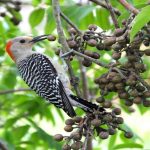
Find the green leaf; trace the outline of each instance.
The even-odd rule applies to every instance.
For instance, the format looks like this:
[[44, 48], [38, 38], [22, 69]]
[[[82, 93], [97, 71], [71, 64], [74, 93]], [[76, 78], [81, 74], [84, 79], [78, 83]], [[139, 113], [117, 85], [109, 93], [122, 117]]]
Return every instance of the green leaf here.
[[55, 20], [53, 15], [52, 14], [52, 7], [49, 7], [46, 11], [46, 15], [47, 13], [46, 18], [45, 30], [45, 34], [48, 34], [52, 32], [55, 28]]
[[126, 11], [122, 12], [122, 13], [118, 18], [119, 25], [122, 26], [122, 22], [123, 20], [128, 18], [130, 14], [128, 11]]
[[108, 148], [108, 150], [112, 150], [112, 149], [114, 146], [117, 138], [117, 134], [113, 135], [112, 135], [109, 141]]
[[23, 126], [17, 127], [13, 129], [13, 134], [15, 138], [15, 140], [19, 140], [20, 142], [20, 140], [24, 135], [25, 137], [25, 135], [27, 132], [30, 126], [29, 125], [25, 125]]
[[15, 117], [13, 118], [7, 119], [6, 124], [5, 122], [5, 127], [8, 128], [8, 127], [12, 127], [15, 122], [18, 121], [19, 117]]
[[44, 130], [37, 126], [38, 125], [29, 118], [26, 118], [33, 126], [37, 131], [39, 138], [48, 143], [50, 149], [54, 149], [54, 148], [58, 150], [59, 150], [63, 149], [61, 147], [63, 146], [61, 144], [55, 141], [51, 135], [47, 134]]
[[35, 6], [36, 6], [41, 3], [41, 0], [32, 0], [32, 5]]
[[[95, 7], [89, 5], [81, 6], [80, 7], [76, 5], [71, 5], [73, 6], [65, 6], [61, 7], [61, 8], [66, 16], [70, 18], [71, 19], [75, 20], [76, 22], [78, 20], [79, 21], [83, 19], [85, 18], [83, 17], [85, 17], [95, 9]], [[76, 19], [77, 18], [79, 19]]]
[[132, 22], [132, 28], [130, 34], [130, 41], [132, 41], [134, 37], [139, 31], [139, 29], [140, 31], [143, 26], [144, 28], [144, 25], [150, 21], [150, 15], [147, 14], [150, 14], [150, 5], [145, 7], [141, 10], [141, 11], [134, 19]]
[[109, 19], [110, 21], [109, 16], [109, 12], [107, 10], [103, 9], [98, 9], [96, 10], [96, 14], [97, 24], [104, 30], [109, 30], [111, 25], [110, 26], [110, 22]]
[[46, 11], [42, 8], [39, 8], [37, 9], [31, 12], [33, 13], [30, 14], [29, 21], [29, 22], [32, 28], [36, 26], [41, 23], [42, 20], [44, 16], [45, 12]]
[[135, 143], [128, 143], [124, 144], [120, 144], [115, 146], [114, 149], [116, 150], [117, 149], [130, 148], [143, 148], [143, 145]]
[[144, 108], [142, 104], [137, 106], [139, 110], [139, 111], [141, 114], [142, 115], [148, 111], [148, 110], [145, 106]]
[[[7, 88], [13, 89], [16, 84], [16, 77], [17, 75], [15, 71], [14, 70], [10, 70], [10, 71], [5, 72], [5, 74], [3, 74], [3, 80], [1, 84], [5, 85]], [[13, 66], [12, 67], [13, 69]]]

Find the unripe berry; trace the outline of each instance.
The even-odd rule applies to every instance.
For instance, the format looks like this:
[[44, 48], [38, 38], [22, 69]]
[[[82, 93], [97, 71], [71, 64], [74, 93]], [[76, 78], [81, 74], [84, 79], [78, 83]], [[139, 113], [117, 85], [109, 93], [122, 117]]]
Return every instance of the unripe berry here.
[[85, 59], [83, 59], [82, 64], [86, 67], [88, 67], [92, 65], [92, 61]]
[[78, 149], [82, 148], [82, 142], [78, 141], [76, 142], [74, 142], [71, 146], [72, 149], [75, 150], [80, 150]]
[[95, 100], [99, 103], [102, 103], [106, 100], [102, 97], [99, 97]]
[[91, 122], [92, 125], [96, 127], [99, 127], [101, 124], [101, 120], [97, 119], [93, 119]]
[[84, 54], [90, 57], [92, 57], [93, 54], [92, 53], [90, 50], [86, 50], [85, 49]]
[[103, 43], [105, 46], [112, 46], [116, 41], [116, 37], [110, 37], [106, 39], [105, 39]]
[[113, 118], [112, 117], [112, 116], [108, 114], [109, 115], [105, 115], [103, 119], [105, 122], [111, 122]]
[[150, 96], [150, 91], [147, 91], [143, 93], [144, 97], [149, 98]]
[[75, 34], [74, 35], [78, 32], [73, 28], [71, 28], [67, 31], [71, 34]]
[[70, 41], [68, 41], [68, 45], [71, 49], [72, 48], [76, 47], [77, 44], [76, 41], [72, 40]]
[[73, 129], [74, 128], [70, 125], [66, 125], [64, 128], [65, 131], [67, 132], [71, 132]]
[[133, 137], [133, 133], [131, 132], [125, 132], [124, 136], [127, 138], [132, 138]]
[[55, 41], [56, 39], [56, 37], [52, 35], [49, 35], [48, 37], [47, 35], [47, 39], [50, 41]]
[[58, 141], [58, 142], [63, 140], [63, 135], [59, 134], [56, 134], [54, 137], [55, 140]]
[[121, 113], [121, 109], [119, 108], [114, 108], [112, 112], [116, 115], [120, 115]]
[[116, 30], [115, 28], [114, 35], [118, 37], [119, 36], [120, 36], [124, 33], [124, 29], [120, 28], [117, 28]]
[[67, 119], [65, 122], [66, 125], [74, 125], [75, 121], [72, 119]]
[[89, 39], [87, 42], [88, 45], [92, 47], [95, 47], [97, 45], [97, 41], [94, 39]]
[[95, 52], [93, 52], [92, 55], [93, 58], [97, 59], [101, 58], [100, 57], [99, 53]]
[[147, 49], [144, 51], [145, 55], [150, 56], [150, 49]]
[[150, 100], [143, 100], [143, 106], [146, 107], [150, 107]]
[[77, 141], [81, 139], [81, 136], [79, 132], [75, 132], [71, 133], [70, 137], [75, 140]]
[[113, 128], [109, 128], [108, 131], [110, 135], [114, 135], [116, 133], [116, 129]]
[[123, 49], [122, 48], [121, 44], [117, 43], [116, 43], [112, 45], [111, 48], [116, 51]]
[[116, 133], [116, 129], [115, 129], [111, 127], [111, 128], [108, 129], [108, 133], [111, 135], [114, 135]]
[[131, 100], [126, 100], [125, 103], [126, 106], [132, 106], [133, 105], [133, 101]]
[[100, 43], [96, 45], [96, 48], [99, 50], [104, 50], [105, 48], [104, 44]]
[[100, 138], [103, 139], [107, 139], [109, 137], [109, 133], [104, 131], [101, 131], [99, 135]]
[[117, 117], [116, 120], [117, 124], [122, 124], [124, 121], [122, 117]]
[[78, 116], [74, 117], [73, 119], [76, 123], [80, 123], [81, 122], [83, 118]]
[[116, 83], [121, 82], [122, 78], [118, 75], [117, 75], [112, 78], [112, 82]]
[[129, 98], [129, 94], [126, 92], [123, 92], [119, 93], [119, 98], [124, 99], [128, 99]]
[[90, 24], [88, 27], [89, 30], [94, 30], [94, 32], [97, 28], [97, 26], [93, 24]]
[[103, 107], [108, 108], [110, 108], [112, 105], [113, 104], [109, 101], [105, 101], [103, 104]]
[[63, 144], [62, 150], [71, 150], [71, 146], [67, 144], [65, 144], [64, 146]]
[[133, 100], [133, 103], [137, 104], [141, 104], [142, 100], [142, 98], [138, 96], [139, 97], [135, 97]]
[[136, 97], [138, 96], [138, 91], [135, 89], [131, 91], [130, 94], [131, 96]]
[[0, 15], [1, 17], [5, 17], [6, 15], [6, 13], [5, 12], [1, 12]]

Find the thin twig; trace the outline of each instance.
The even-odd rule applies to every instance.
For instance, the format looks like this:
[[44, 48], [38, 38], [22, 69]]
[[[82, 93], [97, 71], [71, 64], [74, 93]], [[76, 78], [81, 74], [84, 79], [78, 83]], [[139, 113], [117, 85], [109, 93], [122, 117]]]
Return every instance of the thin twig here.
[[[60, 10], [59, 1], [57, 0], [52, 0], [52, 3], [54, 15], [56, 22], [57, 30], [59, 38], [59, 41], [62, 46], [62, 52], [65, 53], [70, 51], [69, 47], [66, 41], [63, 30], [60, 16]], [[78, 81], [77, 83], [76, 78], [75, 76], [69, 59], [66, 59], [66, 62], [68, 67], [68, 71], [70, 75], [70, 77], [72, 81], [73, 82], [71, 82], [76, 92], [77, 96], [79, 96], [80, 98], [81, 93], [80, 95], [80, 91], [78, 87]]]
[[87, 100], [88, 102], [89, 98], [89, 92], [87, 79], [86, 72], [86, 68], [82, 65], [81, 58], [78, 58], [80, 67], [81, 75], [82, 84], [83, 94], [83, 98]]
[[128, 10], [132, 12], [133, 14], [137, 15], [139, 12], [139, 10], [134, 7], [129, 3], [125, 0], [118, 0], [120, 3], [121, 4]]
[[139, 76], [138, 75], [134, 73], [134, 74], [139, 81], [149, 90], [150, 90], [150, 85], [144, 80]]
[[73, 49], [73, 53], [78, 56], [82, 57], [95, 63], [96, 64], [105, 68], [110, 68], [110, 66], [109, 65], [99, 61], [100, 60], [95, 59], [81, 53], [74, 50]]
[[74, 23], [73, 25], [73, 22], [62, 12], [60, 12], [61, 17], [72, 27], [77, 31], [79, 35], [82, 35], [82, 33]]
[[122, 72], [119, 68], [115, 67], [111, 69], [117, 71], [120, 75], [122, 79], [127, 79], [127, 78]]
[[119, 28], [119, 25], [115, 15], [114, 10], [111, 5], [109, 1], [110, 0], [105, 0], [105, 1], [107, 5], [107, 7], [110, 12], [111, 17], [114, 24], [115, 28]]
[[[98, 5], [99, 5], [104, 8], [108, 10], [109, 10], [109, 9], [105, 3], [101, 2], [101, 0], [88, 0], [90, 1]], [[119, 16], [121, 15], [121, 14], [118, 9], [114, 8], [111, 9], [113, 9], [115, 14]]]
[[14, 4], [14, 2], [10, 0], [0, 0], [0, 3], [10, 3]]
[[33, 91], [31, 89], [27, 88], [19, 88], [21, 89], [16, 89], [6, 90], [0, 91], [0, 95], [2, 95], [12, 93], [26, 91]]
[[5, 144], [1, 141], [0, 142], [0, 150], [8, 150]]

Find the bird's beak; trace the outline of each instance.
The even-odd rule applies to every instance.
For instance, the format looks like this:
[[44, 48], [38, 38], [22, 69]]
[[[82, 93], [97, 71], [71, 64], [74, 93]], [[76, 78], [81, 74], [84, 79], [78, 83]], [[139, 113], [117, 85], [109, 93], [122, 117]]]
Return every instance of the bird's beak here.
[[29, 42], [34, 43], [47, 39], [48, 35], [41, 35], [36, 37], [35, 37]]

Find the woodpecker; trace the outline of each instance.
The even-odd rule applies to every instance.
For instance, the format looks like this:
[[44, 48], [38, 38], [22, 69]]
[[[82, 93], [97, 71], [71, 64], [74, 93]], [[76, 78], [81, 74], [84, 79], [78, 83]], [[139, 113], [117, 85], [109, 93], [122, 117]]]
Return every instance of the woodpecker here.
[[[83, 109], [83, 110], [87, 112], [91, 112], [95, 109], [96, 109], [100, 108], [95, 104], [91, 103], [85, 100], [74, 95], [70, 88], [70, 82], [67, 76], [63, 73], [61, 65], [45, 55], [38, 52], [32, 50], [33, 45], [37, 42], [47, 39], [47, 35], [43, 35], [35, 37], [27, 36], [23, 36], [14, 38], [8, 41], [6, 45], [6, 51], [15, 63], [21, 76], [28, 86], [40, 96], [49, 102], [55, 105], [56, 107], [61, 108], [68, 114], [68, 116], [72, 117], [76, 116], [76, 114], [73, 108], [73, 106], [79, 107]], [[102, 107], [101, 110], [103, 111]]]

